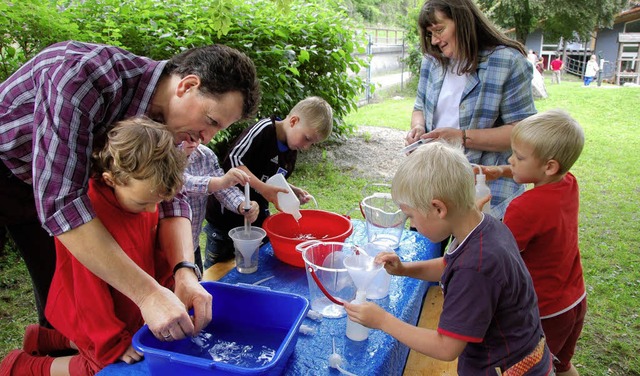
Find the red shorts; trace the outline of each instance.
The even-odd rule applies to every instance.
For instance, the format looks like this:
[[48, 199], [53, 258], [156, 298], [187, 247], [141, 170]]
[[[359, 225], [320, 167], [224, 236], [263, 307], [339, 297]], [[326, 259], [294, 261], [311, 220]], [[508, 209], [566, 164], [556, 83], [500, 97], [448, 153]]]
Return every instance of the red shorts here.
[[567, 372], [571, 367], [571, 359], [574, 354], [577, 341], [581, 333], [587, 308], [586, 296], [580, 303], [568, 311], [560, 315], [541, 320], [542, 325], [546, 338], [548, 346], [554, 357], [555, 372]]

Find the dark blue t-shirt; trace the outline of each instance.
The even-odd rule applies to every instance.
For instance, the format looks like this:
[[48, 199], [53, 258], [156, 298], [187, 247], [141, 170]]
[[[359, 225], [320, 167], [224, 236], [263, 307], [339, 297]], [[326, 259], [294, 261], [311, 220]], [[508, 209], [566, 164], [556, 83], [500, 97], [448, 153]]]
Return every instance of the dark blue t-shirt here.
[[[535, 349], [543, 335], [535, 292], [530, 275], [519, 253], [517, 245], [509, 229], [503, 223], [486, 214], [481, 223], [454, 249], [457, 242], [451, 245], [443, 258], [446, 265], [441, 281], [444, 295], [444, 303], [438, 329], [438, 333], [469, 342], [458, 359], [458, 374], [463, 375], [496, 375], [495, 367], [500, 367], [503, 371], [524, 358]], [[542, 361], [526, 375], [547, 375], [552, 361], [547, 347]]]

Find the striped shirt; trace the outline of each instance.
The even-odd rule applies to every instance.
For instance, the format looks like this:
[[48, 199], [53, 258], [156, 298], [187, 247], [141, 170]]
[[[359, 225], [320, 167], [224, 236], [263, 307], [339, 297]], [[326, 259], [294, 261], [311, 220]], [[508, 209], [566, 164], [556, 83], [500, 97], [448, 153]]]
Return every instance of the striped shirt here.
[[[0, 85], [0, 159], [18, 178], [34, 187], [36, 206], [40, 220], [51, 235], [58, 235], [92, 220], [96, 215], [87, 195], [91, 153], [95, 140], [105, 134], [108, 127], [118, 120], [148, 113], [152, 96], [166, 63], [135, 55], [115, 47], [70, 41], [55, 44], [43, 50]], [[190, 216], [189, 206], [183, 198], [161, 204], [160, 216]]]
[[[208, 191], [208, 185], [211, 177], [219, 177], [224, 176], [225, 172], [220, 166], [218, 159], [214, 152], [206, 146], [202, 145], [198, 145], [196, 149], [189, 157], [189, 164], [185, 172], [185, 183], [183, 189], [192, 210], [192, 232], [195, 249], [199, 244], [199, 237], [205, 217], [205, 214], [209, 192]], [[212, 193], [218, 201], [228, 210], [234, 213], [238, 214], [238, 208], [245, 199], [243, 192], [236, 186], [216, 191]]]
[[[466, 85], [461, 97], [459, 108], [459, 129], [486, 129], [520, 121], [536, 113], [531, 87], [532, 69], [525, 56], [515, 49], [504, 47], [499, 47], [494, 50], [482, 52], [477, 71], [468, 75]], [[425, 56], [422, 61], [414, 110], [423, 112], [427, 132], [434, 129], [434, 117], [435, 109], [445, 77], [444, 70], [437, 60], [430, 56]], [[502, 218], [509, 202], [524, 191], [524, 186], [516, 183], [511, 179], [503, 178], [488, 182], [492, 193], [492, 214], [497, 218]], [[483, 165], [505, 165], [512, 151], [492, 152], [470, 149], [466, 149], [466, 155], [470, 162]]]

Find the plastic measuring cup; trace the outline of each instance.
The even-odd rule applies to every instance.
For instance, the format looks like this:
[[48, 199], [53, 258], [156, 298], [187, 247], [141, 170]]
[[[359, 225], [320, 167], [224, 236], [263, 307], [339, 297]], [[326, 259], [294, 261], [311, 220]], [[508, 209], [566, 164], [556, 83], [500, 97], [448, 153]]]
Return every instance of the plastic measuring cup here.
[[235, 250], [236, 268], [238, 272], [245, 274], [254, 273], [258, 268], [259, 253], [258, 250], [264, 237], [266, 236], [266, 232], [261, 227], [250, 227], [250, 232], [247, 233], [245, 227], [236, 227], [229, 231], [229, 235], [233, 241]]
[[[385, 245], [393, 249], [398, 248], [406, 223], [407, 217], [393, 201], [392, 197], [390, 192], [375, 192], [362, 200], [360, 204], [361, 211], [365, 219], [367, 236], [369, 242]], [[383, 184], [375, 185], [389, 190], [390, 186]]]
[[338, 318], [346, 315], [342, 302], [352, 300], [356, 292], [356, 288], [343, 262], [345, 257], [356, 252], [364, 252], [358, 247], [352, 244], [336, 242], [324, 242], [316, 240], [310, 240], [297, 245], [295, 249], [301, 252], [305, 264], [310, 296], [311, 308], [328, 318]]

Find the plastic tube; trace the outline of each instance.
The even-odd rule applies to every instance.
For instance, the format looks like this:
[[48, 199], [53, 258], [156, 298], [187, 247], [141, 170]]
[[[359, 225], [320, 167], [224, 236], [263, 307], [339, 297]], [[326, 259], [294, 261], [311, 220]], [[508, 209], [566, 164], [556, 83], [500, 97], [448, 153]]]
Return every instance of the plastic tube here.
[[313, 310], [309, 310], [307, 313], [307, 318], [311, 319], [315, 321], [320, 321], [323, 319], [323, 315], [322, 314], [318, 312]]
[[346, 370], [341, 367], [343, 361], [342, 357], [338, 354], [337, 353], [335, 349], [335, 340], [333, 337], [333, 351], [332, 353], [329, 357], [329, 364], [332, 368], [336, 368], [341, 373], [348, 376], [358, 376]]
[[307, 325], [303, 324], [299, 327], [299, 333], [306, 335], [316, 334], [315, 333], [315, 329]]

